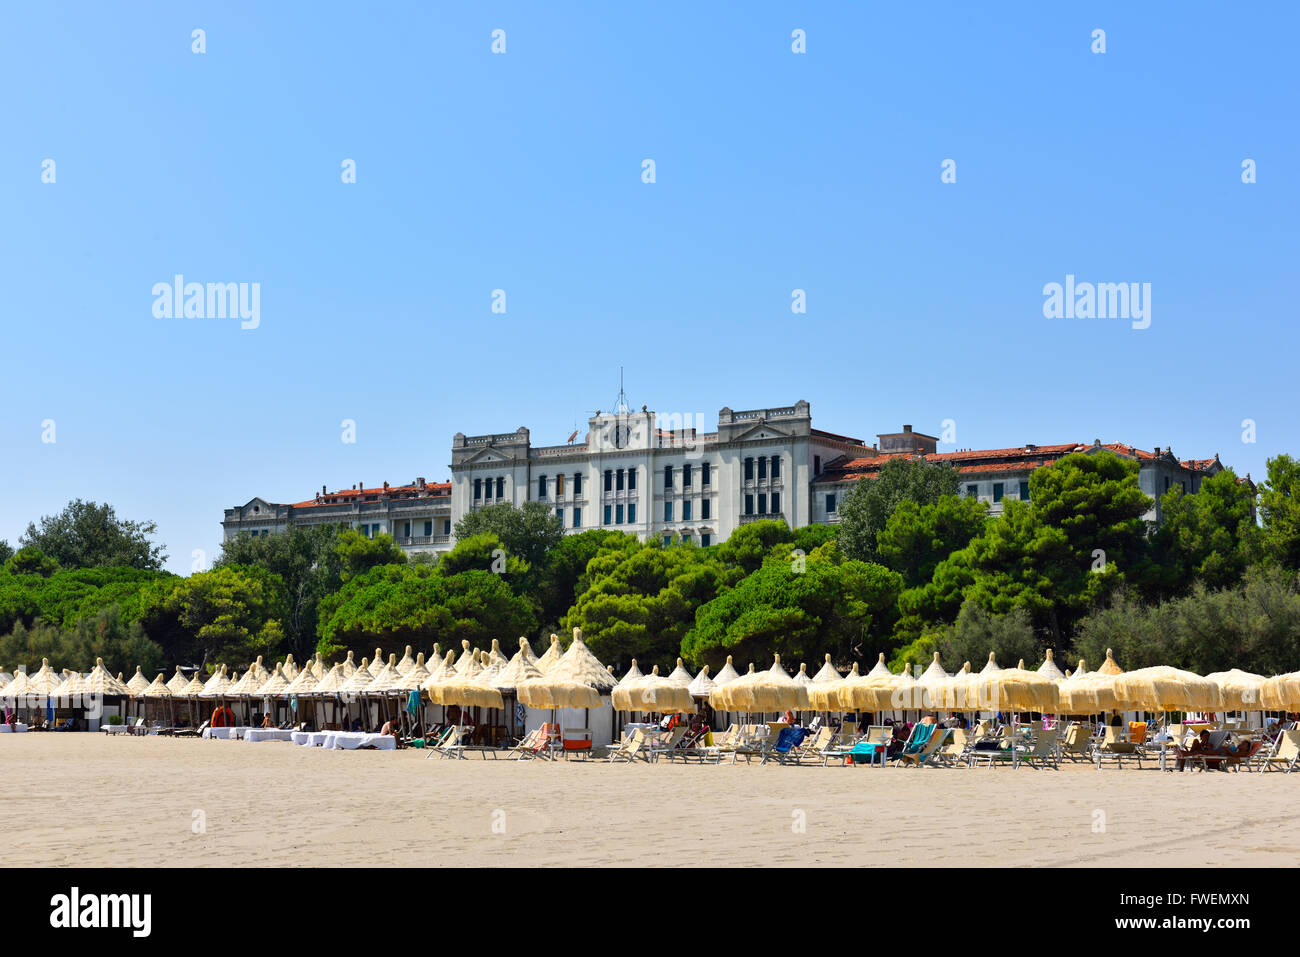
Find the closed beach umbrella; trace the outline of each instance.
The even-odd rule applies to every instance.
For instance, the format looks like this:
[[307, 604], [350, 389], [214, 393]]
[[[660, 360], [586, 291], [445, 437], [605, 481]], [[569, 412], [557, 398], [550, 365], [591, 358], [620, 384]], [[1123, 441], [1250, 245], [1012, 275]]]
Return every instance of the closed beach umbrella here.
[[1253, 711], [1262, 709], [1262, 686], [1266, 680], [1264, 676], [1247, 672], [1237, 669], [1232, 669], [1228, 671], [1208, 674], [1204, 677], [1218, 686], [1220, 692], [1223, 709], [1229, 711]]

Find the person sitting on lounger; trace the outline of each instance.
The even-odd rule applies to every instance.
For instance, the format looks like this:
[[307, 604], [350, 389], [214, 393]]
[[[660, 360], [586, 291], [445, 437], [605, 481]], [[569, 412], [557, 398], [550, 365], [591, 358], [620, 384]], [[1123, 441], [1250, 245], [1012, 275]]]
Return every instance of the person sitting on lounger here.
[[1178, 756], [1176, 762], [1176, 769], [1182, 772], [1186, 760], [1194, 756], [1202, 756], [1211, 752], [1208, 730], [1202, 730], [1199, 735], [1187, 749], [1177, 748]]
[[276, 726], [272, 719], [271, 713], [267, 712], [264, 716], [262, 724], [262, 728], [275, 728]]
[[380, 735], [390, 735], [395, 739], [397, 748], [404, 748], [400, 735], [400, 723], [390, 720], [385, 722], [380, 731]]

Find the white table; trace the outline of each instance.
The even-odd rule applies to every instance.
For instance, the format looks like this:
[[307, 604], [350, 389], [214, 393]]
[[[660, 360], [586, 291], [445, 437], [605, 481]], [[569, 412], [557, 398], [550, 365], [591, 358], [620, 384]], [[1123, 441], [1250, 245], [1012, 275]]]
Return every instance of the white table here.
[[250, 728], [243, 733], [242, 739], [248, 742], [271, 741], [291, 741], [294, 732], [288, 729], [268, 728]]
[[29, 731], [29, 726], [22, 723], [15, 723], [12, 727], [6, 723], [0, 722], [0, 733], [20, 733]]
[[234, 740], [243, 737], [244, 733], [250, 730], [259, 730], [246, 726], [237, 726], [235, 727], [210, 727], [205, 729], [202, 733], [202, 738]]
[[388, 735], [348, 732], [326, 732], [321, 746], [327, 749], [336, 749], [353, 750], [365, 747], [373, 747], [379, 750], [395, 750], [397, 742], [393, 736]]

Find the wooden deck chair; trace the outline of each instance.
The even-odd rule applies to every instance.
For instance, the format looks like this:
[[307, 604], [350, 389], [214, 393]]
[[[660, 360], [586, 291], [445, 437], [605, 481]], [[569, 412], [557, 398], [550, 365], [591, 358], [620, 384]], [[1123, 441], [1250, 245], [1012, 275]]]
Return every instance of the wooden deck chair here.
[[1026, 764], [1035, 767], [1042, 767], [1051, 766], [1059, 771], [1060, 761], [1060, 755], [1057, 748], [1057, 736], [1055, 730], [1046, 730], [1040, 732], [1030, 748], [1025, 752], [1017, 755], [1016, 762]]
[[1257, 766], [1264, 771], [1273, 770], [1280, 770], [1288, 774], [1295, 769], [1300, 761], [1300, 730], [1287, 730], [1280, 734], [1273, 753], [1257, 762]]
[[1096, 766], [1100, 771], [1103, 760], [1113, 760], [1118, 768], [1122, 769], [1122, 763], [1125, 758], [1137, 761], [1139, 769], [1141, 768], [1142, 752], [1139, 746], [1133, 742], [1121, 741], [1120, 736], [1120, 729], [1112, 726], [1106, 726], [1103, 740], [1094, 750], [1094, 759]]
[[643, 729], [635, 729], [631, 739], [612, 748], [609, 753], [609, 763], [624, 761], [631, 763], [638, 758], [643, 758], [648, 761], [649, 757], [645, 753], [648, 749], [648, 733]]
[[517, 760], [532, 757], [539, 748], [544, 746], [546, 738], [543, 728], [537, 728], [528, 732], [512, 747], [507, 750], [507, 756]]
[[929, 736], [919, 750], [908, 754], [906, 749], [899, 755], [895, 767], [908, 766], [919, 767], [932, 760], [941, 748], [946, 744], [951, 730], [936, 726], [931, 732]]

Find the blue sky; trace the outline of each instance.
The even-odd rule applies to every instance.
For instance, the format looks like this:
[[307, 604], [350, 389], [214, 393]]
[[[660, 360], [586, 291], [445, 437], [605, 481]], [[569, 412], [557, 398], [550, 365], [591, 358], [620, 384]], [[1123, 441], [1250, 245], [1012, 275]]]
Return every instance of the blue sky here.
[[[1181, 457], [1213, 456], [1260, 478], [1267, 456], [1300, 449], [1296, 418], [1297, 72], [1292, 44], [1300, 18], [1293, 4], [952, 4], [444, 3], [192, 3], [168, 2], [7, 4], [0, 13], [0, 250], [7, 310], [0, 324], [1, 537], [14, 544], [28, 522], [79, 497], [112, 503], [123, 517], [156, 519], [174, 571], [189, 572], [192, 550], [219, 551], [221, 510], [255, 496], [297, 502], [320, 487], [447, 478], [451, 435], [530, 428], [537, 444], [555, 444], [616, 397], [621, 364], [633, 406], [702, 413], [810, 401], [816, 426], [865, 438], [909, 424], [934, 434], [951, 417], [960, 448], [1093, 440], [1168, 445]], [[1043, 318], [1043, 286], [1069, 274], [1083, 281], [1152, 283], [1152, 324]], [[261, 322], [154, 318], [152, 287], [180, 273], [192, 282], [260, 282]], [[807, 290], [807, 315], [790, 313], [794, 288]], [[507, 314], [491, 313], [491, 291], [506, 290]], [[1243, 159], [1256, 160], [1258, 183], [1241, 183]], [[341, 442], [341, 420], [356, 420], [357, 443]], [[791, 53], [793, 29], [806, 30], [807, 53]], [[943, 160], [956, 161], [957, 183], [940, 183]], [[491, 53], [492, 30], [506, 31], [506, 54]], [[343, 160], [356, 160], [357, 183], [341, 183]], [[656, 161], [657, 182], [641, 182], [644, 158]], [[1244, 418], [1257, 422], [1257, 442], [1242, 443]], [[206, 31], [206, 53], [192, 53], [192, 30]], [[1106, 53], [1090, 52], [1096, 28], [1106, 30]], [[56, 183], [41, 182], [44, 159], [55, 159]]]

